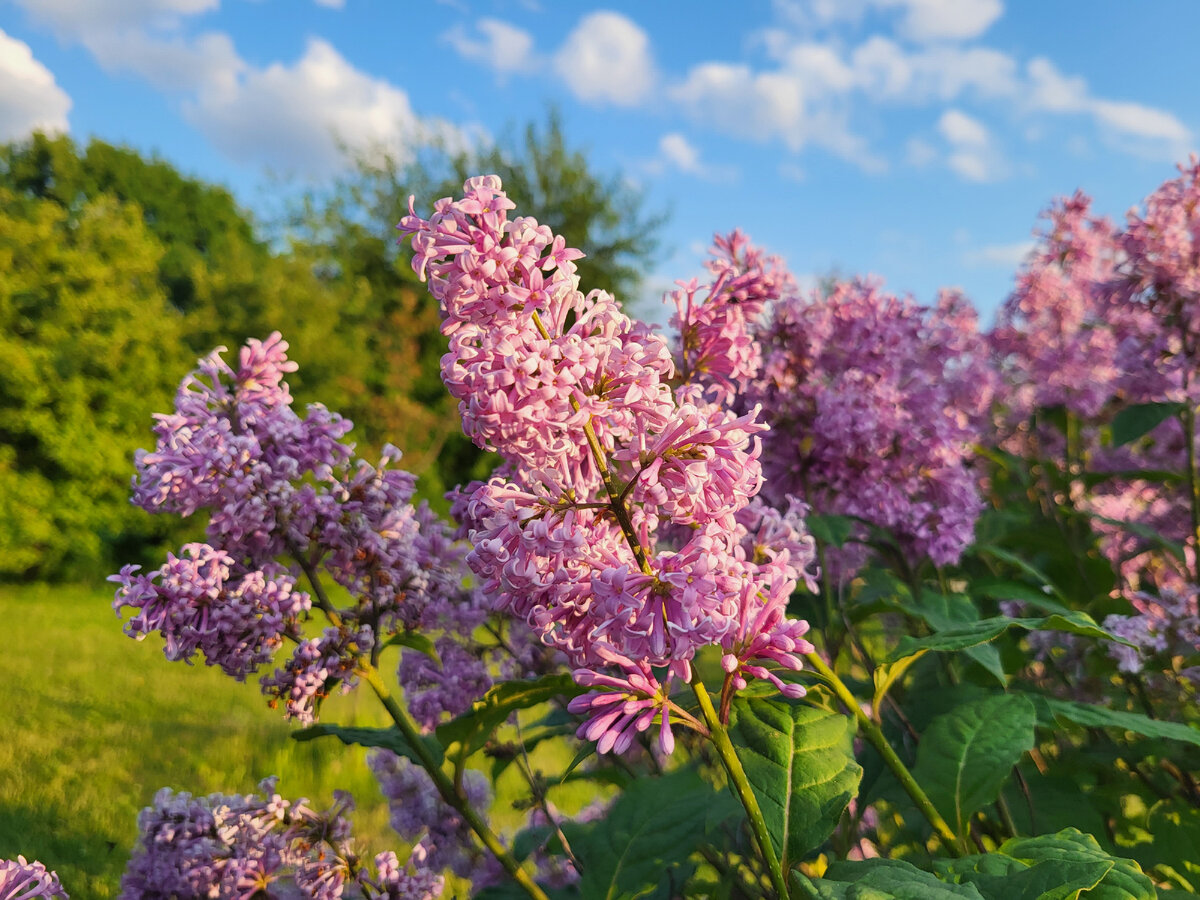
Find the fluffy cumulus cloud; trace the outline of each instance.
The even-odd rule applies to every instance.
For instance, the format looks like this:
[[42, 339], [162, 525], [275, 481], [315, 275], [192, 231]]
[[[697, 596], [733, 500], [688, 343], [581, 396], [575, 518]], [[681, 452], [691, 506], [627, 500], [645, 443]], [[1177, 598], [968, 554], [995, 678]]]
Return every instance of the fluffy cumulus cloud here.
[[463, 58], [480, 63], [492, 69], [502, 76], [532, 71], [537, 65], [532, 34], [526, 31], [503, 21], [483, 17], [476, 25], [477, 36], [470, 35], [462, 26], [455, 26], [442, 37]]
[[635, 106], [648, 97], [656, 80], [654, 63], [649, 38], [645, 31], [627, 17], [611, 11], [599, 11], [584, 17], [566, 39], [553, 61], [554, 70], [576, 97], [588, 103], [608, 103], [620, 106]]
[[302, 57], [293, 64], [276, 63], [262, 69], [248, 68], [233, 83], [201, 91], [196, 100], [185, 107], [186, 116], [224, 153], [235, 160], [251, 163], [268, 162], [281, 170], [310, 174], [325, 173], [338, 167], [342, 160], [342, 147], [365, 153], [377, 148], [402, 156], [411, 145], [437, 127], [421, 122], [413, 111], [407, 93], [383, 80], [373, 77], [352, 66], [329, 42], [314, 38], [310, 39]]
[[30, 46], [0, 30], [0, 141], [9, 141], [23, 138], [35, 130], [54, 132], [66, 131], [68, 127], [67, 116], [72, 104], [70, 98], [57, 84], [53, 74], [35, 58]]

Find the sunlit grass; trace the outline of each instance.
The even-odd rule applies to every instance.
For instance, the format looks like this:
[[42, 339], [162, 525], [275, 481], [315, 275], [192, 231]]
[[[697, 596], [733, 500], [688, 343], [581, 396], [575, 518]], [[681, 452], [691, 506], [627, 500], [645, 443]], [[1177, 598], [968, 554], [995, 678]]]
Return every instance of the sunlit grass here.
[[[360, 748], [347, 748], [332, 740], [295, 743], [280, 713], [267, 708], [255, 682], [238, 684], [214, 669], [167, 662], [154, 639], [138, 643], [123, 635], [106, 588], [37, 586], [24, 588], [0, 587], [0, 681], [4, 686], [0, 723], [0, 858], [35, 857], [57, 872], [73, 900], [114, 896], [136, 835], [137, 814], [164, 785], [196, 794], [253, 792], [262, 777], [280, 775], [279, 791], [290, 798], [306, 796], [319, 806], [329, 805], [334, 789], [350, 790], [360, 802], [355, 817], [360, 846], [375, 852], [398, 844], [387, 826], [387, 812]], [[357, 693], [326, 704], [325, 719], [380, 724], [371, 696]]]

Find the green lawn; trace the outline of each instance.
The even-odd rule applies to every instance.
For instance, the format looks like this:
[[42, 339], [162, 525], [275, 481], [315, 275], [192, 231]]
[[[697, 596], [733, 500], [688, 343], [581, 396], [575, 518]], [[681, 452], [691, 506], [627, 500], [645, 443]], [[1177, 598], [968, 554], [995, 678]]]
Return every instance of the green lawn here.
[[[361, 805], [355, 823], [360, 847], [373, 853], [397, 845], [386, 824], [386, 809], [364, 761], [365, 751], [345, 748], [333, 740], [296, 744], [279, 712], [268, 709], [254, 682], [238, 684], [211, 667], [166, 662], [159, 642], [151, 639], [138, 643], [125, 636], [111, 606], [112, 591], [107, 587], [37, 587], [0, 587], [0, 681], [5, 687], [0, 706], [0, 858], [35, 857], [57, 872], [73, 900], [114, 896], [136, 834], [137, 814], [163, 785], [198, 794], [213, 792], [252, 792], [260, 778], [277, 773], [280, 792], [289, 797], [307, 796], [317, 805], [327, 805], [335, 788], [351, 790]], [[326, 703], [324, 719], [377, 722], [372, 697], [358, 693]]]

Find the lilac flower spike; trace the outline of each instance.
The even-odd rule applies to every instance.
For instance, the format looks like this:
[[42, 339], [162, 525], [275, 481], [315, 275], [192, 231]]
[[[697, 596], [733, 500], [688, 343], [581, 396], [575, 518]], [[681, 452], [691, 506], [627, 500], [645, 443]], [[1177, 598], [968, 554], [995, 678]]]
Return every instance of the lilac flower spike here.
[[495, 175], [468, 179], [462, 200], [440, 199], [428, 221], [411, 210], [399, 226], [411, 239], [414, 269], [440, 302], [450, 351], [442, 359], [443, 379], [460, 404], [465, 431], [478, 445], [498, 451], [507, 462], [490, 481], [460, 490], [454, 508], [473, 547], [466, 558], [491, 604], [520, 618], [543, 642], [566, 655], [578, 682], [618, 693], [575, 704], [596, 711], [581, 733], [599, 741], [602, 748], [622, 750], [658, 716], [661, 747], [673, 747], [666, 690], [648, 673], [659, 666], [686, 680], [694, 654], [705, 645], [736, 648], [740, 681], [768, 674], [755, 658], [800, 668], [805, 625], [788, 620], [782, 611], [805, 562], [772, 568], [740, 550], [743, 529], [737, 518], [761, 487], [760, 434], [766, 430], [756, 407], [741, 414], [727, 407], [734, 369], [717, 371], [719, 359], [733, 355], [743, 369], [757, 359], [745, 331], [748, 322], [789, 283], [786, 273], [736, 234], [720, 244], [708, 304], [696, 308], [690, 287], [679, 294], [684, 366], [717, 379], [680, 380], [664, 337], [623, 313], [614, 298], [600, 291], [582, 294], [573, 261], [581, 256], [534, 219], [506, 217], [512, 206]]

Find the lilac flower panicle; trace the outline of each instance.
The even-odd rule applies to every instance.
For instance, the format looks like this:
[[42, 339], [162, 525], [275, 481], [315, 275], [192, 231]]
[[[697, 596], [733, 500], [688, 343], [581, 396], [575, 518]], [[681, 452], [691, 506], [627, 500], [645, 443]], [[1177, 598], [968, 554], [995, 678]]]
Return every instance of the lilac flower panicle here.
[[38, 861], [29, 862], [21, 855], [14, 860], [0, 860], [0, 900], [35, 900], [40, 897], [49, 900], [69, 900], [68, 895], [63, 889], [57, 874]]
[[[807, 565], [748, 558], [738, 543], [737, 517], [762, 486], [761, 436], [766, 428], [755, 407], [739, 412], [727, 408], [733, 382], [757, 363], [757, 350], [746, 331], [751, 320], [791, 282], [781, 264], [751, 247], [740, 233], [719, 240], [706, 299], [696, 303], [697, 286], [685, 286], [676, 296], [682, 338], [678, 373], [667, 341], [654, 330], [627, 317], [609, 294], [581, 292], [574, 262], [581, 255], [532, 218], [508, 218], [512, 205], [495, 175], [467, 180], [463, 198], [439, 200], [428, 220], [412, 211], [400, 224], [414, 251], [413, 268], [440, 302], [449, 351], [442, 359], [443, 381], [458, 400], [467, 435], [506, 460], [491, 479], [456, 491], [452, 502], [461, 533], [472, 544], [466, 560], [492, 606], [519, 619], [549, 647], [563, 654], [579, 682], [603, 688], [586, 705], [594, 713], [582, 730], [605, 750], [631, 747], [632, 736], [658, 720], [661, 748], [673, 746], [667, 690], [645, 673], [657, 666], [686, 681], [695, 652], [704, 646], [721, 645], [735, 655], [738, 678], [765, 677], [768, 671], [753, 659], [798, 668], [809, 645], [800, 638], [807, 626], [785, 618], [786, 597]], [[611, 715], [617, 701], [599, 697], [610, 690], [630, 711]], [[413, 670], [432, 670], [414, 659]]]
[[[780, 506], [793, 494], [819, 512], [862, 518], [892, 532], [906, 556], [915, 562], [927, 557], [939, 565], [956, 561], [973, 538], [974, 523], [982, 507], [972, 467], [972, 446], [978, 441], [989, 409], [995, 377], [987, 361], [974, 312], [960, 294], [943, 291], [933, 309], [885, 294], [876, 281], [860, 280], [835, 284], [829, 295], [789, 296], [775, 303], [757, 334], [764, 347], [764, 363], [742, 402], [760, 404], [771, 429], [762, 436], [766, 500]], [[861, 549], [833, 553], [830, 561], [845, 577], [862, 563]]]
[[296, 589], [293, 577], [281, 571], [240, 570], [231, 556], [206, 544], [185, 544], [181, 556], [168, 555], [167, 563], [151, 575], [137, 575], [138, 566], [127, 566], [107, 580], [120, 584], [113, 605], [119, 616], [127, 608], [136, 614], [125, 623], [125, 633], [139, 640], [156, 631], [164, 637], [164, 652], [168, 659], [189, 661], [199, 651], [208, 665], [217, 665], [240, 681], [271, 659], [287, 635], [296, 635], [300, 618], [311, 606], [309, 595]]
[[[426, 687], [429, 727], [443, 710], [467, 706], [488, 687], [484, 651], [470, 636], [489, 614], [477, 594], [465, 587], [464, 549], [426, 505], [412, 506], [415, 476], [394, 466], [402, 453], [387, 444], [377, 465], [356, 457], [353, 445], [344, 440], [351, 423], [317, 405], [309, 406], [303, 419], [294, 409], [285, 376], [297, 369], [278, 333], [263, 342], [251, 340], [239, 353], [236, 367], [226, 363], [220, 347], [180, 384], [173, 414], [157, 416], [155, 450], [138, 453], [133, 500], [147, 510], [209, 515], [207, 543], [190, 545], [149, 576], [127, 566], [110, 580], [119, 583], [114, 608], [134, 611], [125, 631], [139, 639], [154, 631], [163, 635], [167, 658], [190, 661], [196, 653], [240, 680], [270, 663], [287, 638], [296, 646], [291, 657], [260, 682], [272, 705], [282, 702], [287, 715], [307, 724], [315, 720], [320, 701], [335, 687], [346, 690], [355, 683], [357, 660], [393, 632], [415, 629], [442, 631], [444, 652], [475, 673], [474, 679], [458, 678], [432, 693], [426, 672], [411, 673]], [[325, 575], [351, 595], [352, 606], [328, 612], [336, 624], [322, 635], [305, 639], [305, 624], [313, 610], [313, 598], [295, 585], [302, 573], [310, 582]]]

